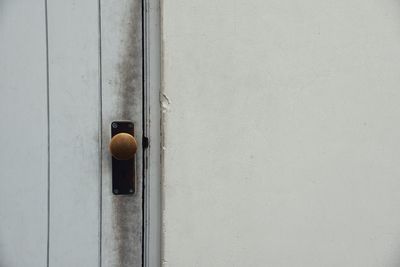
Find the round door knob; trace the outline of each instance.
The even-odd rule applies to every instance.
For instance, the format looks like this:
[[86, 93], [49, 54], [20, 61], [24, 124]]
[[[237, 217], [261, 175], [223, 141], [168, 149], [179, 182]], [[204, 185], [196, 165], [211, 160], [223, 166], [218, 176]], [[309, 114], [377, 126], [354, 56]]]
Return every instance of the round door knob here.
[[125, 160], [132, 159], [134, 156], [137, 150], [137, 144], [136, 140], [131, 134], [125, 133], [119, 133], [112, 137], [112, 138], [109, 145], [110, 151], [113, 157], [119, 160]]

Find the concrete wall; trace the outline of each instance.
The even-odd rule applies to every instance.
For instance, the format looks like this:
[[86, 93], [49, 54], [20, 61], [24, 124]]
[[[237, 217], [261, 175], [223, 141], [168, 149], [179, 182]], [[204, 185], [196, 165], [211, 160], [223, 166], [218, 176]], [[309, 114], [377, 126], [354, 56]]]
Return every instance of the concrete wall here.
[[400, 89], [400, 3], [395, 0], [374, 1], [354, 0], [341, 1], [295, 0], [223, 0], [217, 1], [163, 1], [162, 18], [163, 60], [163, 91], [162, 96], [163, 122], [163, 266], [179, 267], [196, 266], [349, 266], [400, 266], [400, 214], [397, 209], [400, 202]]

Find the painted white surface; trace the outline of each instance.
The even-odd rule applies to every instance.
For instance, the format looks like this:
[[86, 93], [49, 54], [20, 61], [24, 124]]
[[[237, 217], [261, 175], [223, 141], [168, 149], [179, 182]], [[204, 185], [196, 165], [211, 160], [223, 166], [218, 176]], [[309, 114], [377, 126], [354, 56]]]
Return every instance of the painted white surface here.
[[1, 0], [0, 6], [0, 148], [0, 266], [45, 266], [47, 251], [47, 150], [46, 59], [45, 22], [45, 8], [43, 2], [29, 1], [11, 1]]
[[185, 266], [400, 266], [400, 215], [398, 211], [400, 200], [400, 89], [400, 4], [396, 0], [375, 1], [259, 0], [188, 1], [163, 1], [163, 130], [163, 266]]
[[49, 266], [67, 267], [72, 266], [99, 266], [100, 253], [100, 164], [99, 160], [100, 144], [100, 97], [99, 74], [99, 13], [97, 0], [80, 1], [75, 3], [68, 1], [48, 1], [48, 37], [49, 63], [50, 165], [50, 199]]
[[142, 213], [143, 167], [142, 146], [138, 147], [135, 158], [136, 166], [136, 193], [132, 196], [114, 196], [111, 191], [112, 187], [111, 168], [111, 158], [108, 147], [110, 138], [112, 121], [121, 120], [130, 120], [134, 123], [135, 131], [135, 137], [140, 145], [142, 141], [142, 112], [143, 108], [142, 100], [142, 1], [138, 0], [133, 1], [129, 0], [101, 0], [101, 27], [102, 83], [102, 189], [102, 226], [101, 230], [102, 238], [102, 249], [101, 260], [102, 266], [129, 267], [142, 265], [142, 226], [143, 220]]
[[26, 1], [0, 1], [0, 122], [1, 126], [0, 143], [2, 149], [0, 153], [0, 266], [14, 267], [65, 266], [142, 266], [142, 182], [143, 168], [142, 149], [138, 149], [136, 160], [137, 182], [137, 192], [133, 197], [115, 196], [111, 195], [111, 156], [108, 151], [111, 120], [134, 120], [137, 142], [142, 143], [142, 93], [142, 1], [115, 1], [111, 0], [61, 1], [57, 0], [31, 4]]

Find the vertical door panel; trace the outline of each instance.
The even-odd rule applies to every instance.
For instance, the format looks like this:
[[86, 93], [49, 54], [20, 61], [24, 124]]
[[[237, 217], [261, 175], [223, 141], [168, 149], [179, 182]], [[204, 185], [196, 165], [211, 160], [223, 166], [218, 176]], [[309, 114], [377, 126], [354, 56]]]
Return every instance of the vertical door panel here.
[[400, 237], [400, 139], [400, 6], [398, 1], [319, 1], [315, 0], [297, 1], [254, 0], [250, 1], [163, 1], [163, 84], [164, 137], [163, 172], [164, 190], [163, 213], [163, 266], [373, 266], [400, 266]]
[[19, 267], [28, 266], [37, 267], [46, 265], [47, 223], [47, 114], [46, 57], [45, 18], [45, 7], [43, 2], [21, 1], [0, 1], [0, 8], [0, 137], [0, 266], [15, 266]]
[[[113, 196], [111, 192], [111, 157], [108, 151], [111, 120], [132, 120], [135, 124], [135, 135], [140, 145], [142, 139], [142, 12], [141, 1], [47, 1], [47, 26], [45, 4], [15, 3], [11, 1], [0, 2], [0, 83], [2, 94], [0, 101], [0, 121], [3, 131], [0, 135], [0, 143], [3, 151], [0, 155], [0, 266], [47, 266], [71, 266], [140, 266], [142, 261], [142, 172], [142, 149], [139, 145], [136, 160], [136, 192], [134, 196]], [[46, 52], [48, 52], [48, 68], [46, 68]], [[48, 34], [46, 47], [46, 28]]]
[[100, 150], [100, 96], [99, 73], [99, 17], [97, 0], [79, 1], [48, 1], [49, 69], [50, 132], [50, 225], [49, 260], [50, 266], [99, 266], [100, 250], [100, 185], [101, 181], [99, 156]]
[[[101, 25], [102, 67], [102, 132], [103, 136], [102, 159], [102, 236], [102, 256], [101, 260], [103, 266], [141, 266], [142, 258], [142, 151], [141, 143], [142, 135], [142, 0], [126, 0], [122, 1], [110, 0], [101, 0]], [[136, 193], [132, 196], [114, 196], [111, 191], [111, 157], [108, 151], [108, 146], [110, 139], [110, 125], [113, 120], [130, 120], [134, 122], [135, 130], [135, 136], [138, 141], [139, 145], [135, 160], [136, 164]]]

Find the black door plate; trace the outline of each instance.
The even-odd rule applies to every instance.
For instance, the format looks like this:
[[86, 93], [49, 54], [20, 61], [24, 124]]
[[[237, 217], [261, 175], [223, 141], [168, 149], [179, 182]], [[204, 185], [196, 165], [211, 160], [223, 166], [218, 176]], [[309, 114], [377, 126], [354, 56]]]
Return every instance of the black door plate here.
[[[112, 191], [114, 195], [131, 195], [135, 193], [135, 158], [127, 160], [118, 160], [112, 157]], [[134, 136], [134, 124], [129, 121], [115, 121], [111, 123], [111, 138], [117, 134], [122, 133], [128, 133]]]

